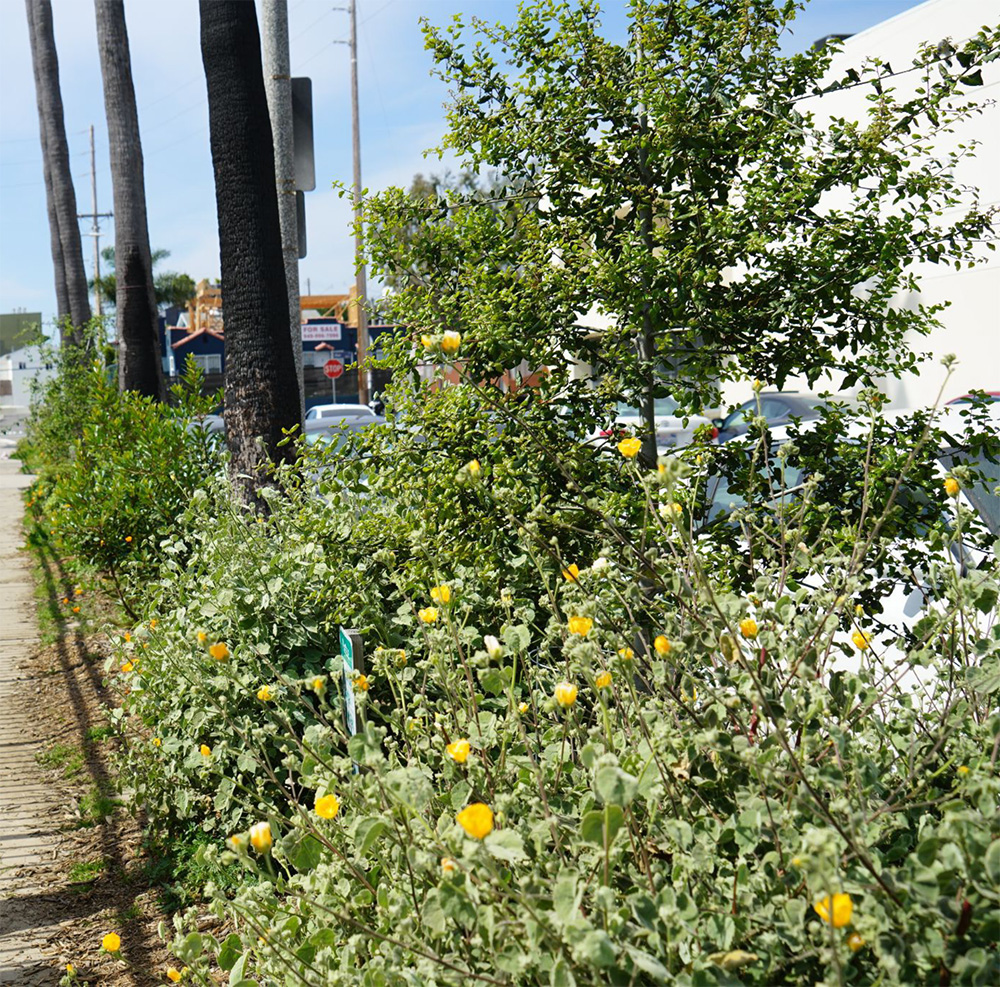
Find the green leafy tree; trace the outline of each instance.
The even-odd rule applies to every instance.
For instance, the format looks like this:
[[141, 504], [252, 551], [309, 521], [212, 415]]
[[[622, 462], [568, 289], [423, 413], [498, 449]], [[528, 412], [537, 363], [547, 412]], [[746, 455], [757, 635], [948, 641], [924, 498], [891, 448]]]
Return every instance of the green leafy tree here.
[[[196, 292], [196, 284], [189, 274], [172, 271], [161, 271], [154, 274], [154, 288], [157, 305], [162, 309], [170, 307], [183, 308]], [[116, 287], [115, 254], [114, 247], [108, 246], [100, 254], [109, 271], [100, 277], [99, 281], [101, 293], [107, 304], [113, 306], [116, 298]], [[165, 249], [152, 250], [151, 258], [153, 267], [170, 256], [170, 251]], [[93, 287], [93, 279], [89, 285]]]
[[[975, 108], [966, 93], [982, 81], [977, 66], [998, 52], [998, 30], [985, 30], [961, 48], [926, 46], [913, 59], [928, 81], [911, 99], [894, 93], [891, 67], [875, 61], [828, 82], [831, 47], [786, 56], [779, 48], [799, 3], [745, 0], [704, 3], [634, 1], [630, 4], [628, 39], [615, 44], [602, 37], [598, 6], [589, 0], [573, 5], [548, 2], [526, 5], [510, 27], [459, 17], [446, 29], [424, 28], [439, 74], [454, 92], [442, 149], [457, 154], [465, 171], [493, 168], [504, 176], [503, 202], [518, 203], [517, 236], [510, 236], [505, 209], [459, 187], [432, 198], [391, 190], [368, 202], [371, 254], [379, 272], [407, 280], [394, 297], [396, 318], [425, 332], [467, 326], [473, 335], [464, 354], [471, 374], [485, 380], [525, 360], [530, 367], [565, 368], [567, 352], [601, 367], [607, 387], [599, 400], [625, 399], [642, 407], [648, 429], [642, 458], [654, 460], [653, 399], [672, 392], [694, 408], [715, 398], [720, 381], [752, 377], [779, 387], [793, 374], [814, 383], [836, 366], [847, 386], [910, 370], [918, 359], [902, 339], [934, 325], [935, 308], [889, 309], [888, 302], [898, 291], [917, 288], [912, 262], [966, 263], [990, 226], [992, 212], [964, 203], [951, 174], [959, 154], [932, 154], [933, 137]], [[822, 95], [848, 87], [864, 87], [868, 95], [866, 118], [823, 120]], [[576, 327], [582, 313], [603, 314], [608, 330], [589, 336]]]

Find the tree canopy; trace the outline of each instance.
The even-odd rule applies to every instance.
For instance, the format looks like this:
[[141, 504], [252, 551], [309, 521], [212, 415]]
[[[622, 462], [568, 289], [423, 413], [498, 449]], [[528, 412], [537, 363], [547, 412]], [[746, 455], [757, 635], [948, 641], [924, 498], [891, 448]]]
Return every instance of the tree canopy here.
[[[963, 201], [951, 177], [958, 155], [932, 154], [934, 136], [974, 108], [967, 93], [982, 81], [975, 66], [998, 51], [998, 30], [984, 31], [961, 48], [928, 46], [913, 56], [928, 82], [912, 99], [894, 93], [891, 67], [874, 60], [836, 80], [828, 79], [833, 47], [786, 55], [780, 44], [800, 5], [759, 0], [702, 3], [637, 1], [630, 5], [627, 41], [617, 44], [604, 37], [596, 2], [525, 4], [511, 26], [458, 17], [446, 28], [424, 27], [437, 72], [453, 92], [442, 150], [456, 154], [466, 172], [494, 169], [504, 181], [485, 209], [482, 192], [457, 186], [423, 197], [392, 189], [369, 202], [371, 252], [378, 271], [398, 279], [394, 315], [424, 333], [460, 325], [470, 331], [463, 353], [479, 380], [516, 365], [565, 367], [567, 353], [600, 365], [609, 398], [622, 397], [651, 411], [653, 398], [672, 392], [691, 407], [711, 402], [721, 381], [751, 377], [779, 387], [793, 374], [813, 383], [836, 368], [847, 386], [911, 368], [917, 358], [901, 341], [909, 331], [927, 332], [936, 310], [891, 308], [896, 292], [917, 287], [912, 262], [966, 263], [989, 228], [992, 213], [974, 204], [941, 218]], [[821, 118], [822, 96], [847, 87], [866, 87], [866, 119]], [[603, 315], [608, 328], [597, 335], [577, 326], [586, 313]], [[418, 226], [420, 236], [395, 235]]]
[[[196, 292], [196, 284], [189, 274], [172, 271], [161, 271], [154, 274], [154, 287], [157, 305], [163, 308], [172, 307], [183, 308]], [[102, 259], [109, 270], [98, 279], [102, 297], [107, 305], [114, 306], [116, 295], [115, 251], [112, 245], [101, 250]], [[152, 263], [155, 269], [157, 264], [170, 256], [170, 251], [165, 249], [157, 249], [152, 252]], [[92, 288], [94, 281], [88, 282]]]

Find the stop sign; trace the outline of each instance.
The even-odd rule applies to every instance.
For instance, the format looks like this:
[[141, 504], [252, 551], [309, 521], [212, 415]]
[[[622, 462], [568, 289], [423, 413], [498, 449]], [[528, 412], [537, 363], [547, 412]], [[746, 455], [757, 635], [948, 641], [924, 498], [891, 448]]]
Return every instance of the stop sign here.
[[330, 359], [324, 364], [323, 369], [324, 375], [331, 379], [338, 379], [344, 372], [344, 363], [337, 359]]

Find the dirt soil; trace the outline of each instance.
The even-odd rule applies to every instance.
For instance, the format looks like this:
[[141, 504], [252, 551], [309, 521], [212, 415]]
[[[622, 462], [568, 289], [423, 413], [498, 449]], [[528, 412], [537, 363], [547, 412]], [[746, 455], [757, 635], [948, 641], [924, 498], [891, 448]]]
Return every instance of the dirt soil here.
[[[6, 724], [21, 722], [20, 740], [31, 739], [47, 789], [43, 804], [54, 842], [52, 857], [40, 865], [20, 867], [13, 875], [15, 892], [4, 900], [0, 928], [8, 934], [20, 928], [49, 961], [21, 971], [20, 982], [26, 985], [58, 984], [70, 962], [75, 968], [76, 983], [120, 987], [168, 983], [165, 973], [171, 962], [156, 927], [167, 918], [147, 877], [150, 860], [142, 844], [141, 824], [119, 805], [109, 758], [114, 742], [103, 707], [111, 700], [102, 684], [107, 643], [100, 635], [85, 640], [71, 622], [63, 624], [60, 641], [23, 661], [24, 687], [4, 714]], [[120, 960], [101, 952], [101, 940], [107, 932], [117, 932], [121, 939]]]

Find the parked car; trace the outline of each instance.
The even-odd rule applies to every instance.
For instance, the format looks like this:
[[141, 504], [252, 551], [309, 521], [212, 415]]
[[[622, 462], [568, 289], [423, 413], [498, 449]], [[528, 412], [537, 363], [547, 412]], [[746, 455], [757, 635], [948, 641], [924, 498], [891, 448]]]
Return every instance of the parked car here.
[[315, 405], [308, 409], [305, 418], [306, 423], [318, 420], [338, 420], [361, 419], [373, 420], [377, 418], [376, 414], [369, 406], [360, 404], [322, 404]]
[[795, 392], [765, 391], [743, 403], [723, 419], [716, 419], [714, 423], [718, 429], [718, 442], [722, 443], [747, 432], [749, 428], [749, 419], [760, 414], [767, 420], [769, 428], [789, 424], [793, 419], [806, 420], [818, 418], [824, 402], [822, 398], [812, 395]]
[[[342, 445], [347, 435], [369, 427], [386, 423], [386, 419], [371, 414], [367, 416], [341, 417], [330, 416], [307, 418], [303, 429], [303, 433], [306, 444], [311, 445], [322, 443]], [[336, 407], [351, 407], [349, 406], [332, 406]]]
[[1000, 391], [978, 391], [974, 393], [969, 393], [953, 399], [947, 402], [948, 405], [955, 405], [972, 404], [976, 399], [985, 400], [992, 402], [1000, 402]]
[[[691, 444], [695, 430], [701, 426], [712, 426], [712, 421], [700, 415], [683, 416], [677, 415], [678, 403], [670, 397], [654, 399], [654, 419], [658, 452], [662, 453], [673, 448]], [[614, 420], [591, 436], [590, 441], [595, 444], [613, 444], [630, 435], [638, 435], [643, 431], [644, 423], [639, 409], [622, 401], [618, 405]]]
[[[910, 520], [910, 534], [887, 545], [882, 562], [885, 572], [896, 574], [888, 592], [879, 599], [879, 611], [868, 618], [864, 630], [871, 638], [871, 654], [888, 668], [899, 686], [911, 691], [929, 688], [935, 675], [927, 669], [909, 665], [895, 642], [898, 636], [913, 631], [922, 617], [943, 607], [940, 566], [946, 557], [959, 575], [969, 575], [993, 565], [988, 542], [1000, 536], [1000, 466], [980, 445], [970, 447], [947, 438], [935, 453], [937, 482], [940, 486], [958, 463], [974, 468], [982, 476], [960, 489], [953, 502], [950, 498], [943, 508], [944, 525], [952, 528], [957, 522], [956, 506], [962, 507], [966, 535], [952, 543], [944, 558], [928, 537], [931, 526], [943, 518], [938, 495], [903, 481], [894, 501]], [[805, 485], [806, 474], [792, 461], [776, 453], [790, 438], [788, 428], [778, 427], [771, 432], [771, 454], [767, 467], [761, 466], [761, 476], [770, 480], [770, 493], [762, 503], [769, 511], [780, 512], [795, 509]], [[729, 518], [732, 512], [747, 505], [744, 497], [731, 488], [725, 474], [714, 475], [708, 481], [703, 519], [704, 527], [732, 524]], [[946, 436], [958, 437], [969, 427], [961, 407], [944, 408], [935, 420]], [[853, 652], [838, 658], [832, 668], [857, 672], [866, 658], [863, 652]], [[1000, 403], [991, 405], [985, 425], [987, 434], [1000, 443]], [[811, 575], [802, 577], [801, 584], [817, 589], [823, 584], [822, 576]], [[847, 441], [863, 443], [864, 433], [848, 434]], [[892, 414], [906, 416], [913, 413], [902, 411]]]

